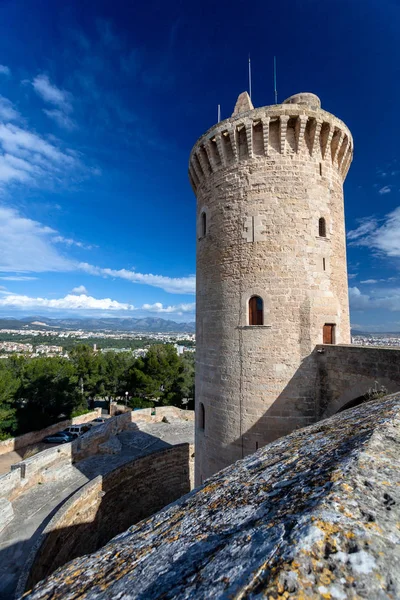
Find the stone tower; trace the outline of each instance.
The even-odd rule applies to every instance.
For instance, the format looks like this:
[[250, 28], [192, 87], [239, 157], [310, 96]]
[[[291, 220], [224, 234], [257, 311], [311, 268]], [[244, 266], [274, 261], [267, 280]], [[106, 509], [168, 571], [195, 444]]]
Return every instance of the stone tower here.
[[343, 183], [352, 160], [353, 144], [351, 133], [344, 123], [321, 108], [320, 98], [310, 93], [296, 94], [281, 104], [254, 109], [246, 92], [239, 97], [232, 117], [213, 126], [196, 143], [190, 155], [189, 177], [197, 199], [196, 467], [196, 483], [199, 484], [214, 473], [278, 437], [317, 421], [317, 373], [314, 353], [317, 343], [350, 343], [343, 192]]

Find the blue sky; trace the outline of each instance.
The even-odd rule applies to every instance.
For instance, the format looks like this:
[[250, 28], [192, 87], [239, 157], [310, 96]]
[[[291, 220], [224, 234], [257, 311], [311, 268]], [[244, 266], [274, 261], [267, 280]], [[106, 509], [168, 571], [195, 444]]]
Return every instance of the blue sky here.
[[279, 101], [302, 90], [319, 94], [324, 108], [340, 117], [351, 128], [355, 145], [354, 160], [345, 185], [352, 324], [359, 329], [400, 331], [400, 160], [397, 144], [399, 129], [397, 110], [400, 97], [400, 5], [397, 1], [353, 0], [283, 0], [279, 3], [227, 1], [198, 3], [101, 1], [0, 0], [0, 315], [16, 316], [31, 314], [61, 315], [159, 316], [180, 321], [194, 320], [195, 226], [195, 199], [187, 178], [188, 155], [196, 139], [216, 121], [217, 105], [222, 104], [222, 119], [230, 115], [239, 93], [247, 88], [247, 55], [251, 52], [253, 72], [253, 104], [259, 106], [273, 103], [272, 60], [277, 55]]

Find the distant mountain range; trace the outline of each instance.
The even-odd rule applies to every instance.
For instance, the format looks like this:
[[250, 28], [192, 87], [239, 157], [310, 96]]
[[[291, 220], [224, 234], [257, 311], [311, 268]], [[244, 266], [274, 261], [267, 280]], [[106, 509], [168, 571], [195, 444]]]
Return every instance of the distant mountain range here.
[[128, 331], [136, 332], [185, 333], [195, 333], [195, 322], [183, 323], [178, 323], [170, 320], [149, 317], [145, 318], [104, 318], [100, 319], [92, 318], [51, 318], [40, 316], [32, 316], [19, 319], [11, 318], [0, 318], [0, 329], [26, 329], [30, 328], [39, 329], [81, 329], [87, 331], [97, 331], [108, 330], [125, 332]]

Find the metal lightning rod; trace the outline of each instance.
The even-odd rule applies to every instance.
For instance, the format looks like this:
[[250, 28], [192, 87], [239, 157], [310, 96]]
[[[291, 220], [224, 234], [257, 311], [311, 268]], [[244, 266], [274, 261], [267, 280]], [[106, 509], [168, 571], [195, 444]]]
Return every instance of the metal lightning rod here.
[[219, 123], [221, 119], [221, 115], [220, 104], [218, 104], [217, 119], [218, 119], [217, 122]]
[[277, 97], [277, 92], [276, 75], [276, 58], [274, 55], [274, 88], [275, 104], [279, 103], [278, 102]]
[[251, 61], [250, 54], [249, 54], [248, 58], [248, 62], [249, 80], [249, 94], [251, 100], [252, 94], [252, 85], [251, 68]]

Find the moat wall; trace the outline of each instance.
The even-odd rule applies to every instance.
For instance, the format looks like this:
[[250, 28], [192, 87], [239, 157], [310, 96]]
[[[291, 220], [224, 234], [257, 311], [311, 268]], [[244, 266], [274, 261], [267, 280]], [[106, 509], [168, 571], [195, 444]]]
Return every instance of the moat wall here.
[[19, 587], [18, 593], [23, 594], [24, 588], [28, 589], [73, 558], [90, 553], [101, 547], [116, 535], [124, 531], [130, 526], [153, 514], [190, 491], [191, 487], [189, 462], [194, 449], [188, 444], [180, 444], [172, 447], [132, 461], [119, 467], [104, 476], [99, 476], [82, 487], [57, 512], [47, 526], [31, 554]]

